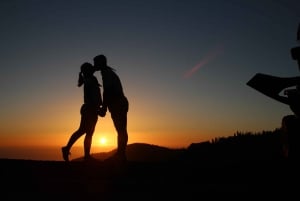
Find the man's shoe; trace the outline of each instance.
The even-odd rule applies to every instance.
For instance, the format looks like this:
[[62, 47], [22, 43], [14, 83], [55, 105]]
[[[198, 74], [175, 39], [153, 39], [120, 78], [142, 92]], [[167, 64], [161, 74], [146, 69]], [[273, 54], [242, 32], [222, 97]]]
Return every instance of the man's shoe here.
[[122, 155], [117, 153], [108, 158], [103, 161], [107, 162], [111, 162], [121, 164], [126, 164], [127, 160], [127, 159], [125, 155]]
[[84, 161], [92, 162], [93, 161], [97, 161], [99, 160], [95, 158], [89, 155], [90, 156], [84, 156]]

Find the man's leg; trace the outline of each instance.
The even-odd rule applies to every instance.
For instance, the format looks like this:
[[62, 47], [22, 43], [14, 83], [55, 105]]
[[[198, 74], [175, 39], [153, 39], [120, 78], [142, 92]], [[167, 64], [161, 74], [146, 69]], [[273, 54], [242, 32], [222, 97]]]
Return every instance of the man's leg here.
[[114, 123], [115, 129], [116, 127], [117, 133], [118, 146], [117, 153], [118, 155], [126, 160], [126, 149], [128, 140], [127, 125], [127, 113], [121, 113], [119, 114], [112, 114], [112, 118]]

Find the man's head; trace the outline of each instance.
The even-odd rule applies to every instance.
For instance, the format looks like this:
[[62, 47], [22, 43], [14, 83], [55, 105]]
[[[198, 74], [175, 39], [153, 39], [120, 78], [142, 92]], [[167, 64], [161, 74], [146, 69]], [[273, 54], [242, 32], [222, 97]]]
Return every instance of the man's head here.
[[102, 68], [107, 66], [107, 60], [105, 56], [101, 54], [102, 55], [97, 55], [97, 56], [93, 58], [95, 68], [97, 69], [95, 70], [101, 70]]

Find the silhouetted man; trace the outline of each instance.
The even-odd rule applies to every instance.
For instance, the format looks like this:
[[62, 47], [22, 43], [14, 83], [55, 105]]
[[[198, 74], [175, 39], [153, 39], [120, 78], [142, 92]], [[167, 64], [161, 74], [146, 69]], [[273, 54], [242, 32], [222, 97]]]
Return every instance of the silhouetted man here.
[[127, 125], [127, 113], [129, 108], [129, 104], [127, 99], [124, 94], [121, 82], [118, 76], [115, 72], [115, 70], [107, 65], [107, 58], [103, 55], [99, 55], [94, 58], [94, 66], [96, 70], [100, 70], [102, 76], [103, 86], [103, 104], [99, 115], [104, 116], [108, 107], [108, 109], [111, 114], [112, 119], [117, 132], [117, 139], [118, 143], [117, 152], [112, 158], [122, 162], [126, 162], [126, 149], [128, 140]]

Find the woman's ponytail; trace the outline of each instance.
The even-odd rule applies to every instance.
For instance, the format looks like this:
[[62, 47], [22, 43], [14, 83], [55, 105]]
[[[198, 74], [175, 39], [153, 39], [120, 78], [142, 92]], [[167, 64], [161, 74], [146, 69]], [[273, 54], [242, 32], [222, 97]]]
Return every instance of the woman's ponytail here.
[[83, 85], [84, 81], [84, 79], [81, 71], [79, 74], [78, 82], [77, 86], [79, 87]]

